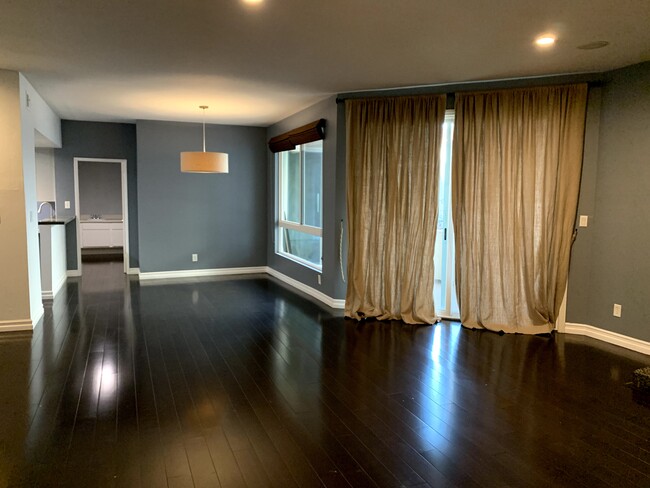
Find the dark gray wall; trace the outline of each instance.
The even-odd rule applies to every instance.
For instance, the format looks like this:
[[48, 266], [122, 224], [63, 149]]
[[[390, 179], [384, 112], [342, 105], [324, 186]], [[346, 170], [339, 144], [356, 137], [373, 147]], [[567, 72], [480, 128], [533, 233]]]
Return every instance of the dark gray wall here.
[[322, 292], [330, 297], [338, 299], [345, 298], [345, 285], [341, 279], [339, 257], [340, 221], [344, 219], [345, 205], [345, 153], [342, 159], [337, 158], [338, 151], [337, 146], [339, 122], [335, 97], [330, 97], [269, 127], [266, 135], [267, 139], [322, 118], [326, 120], [326, 136], [323, 142], [323, 242], [323, 255], [321, 279], [321, 286], [318, 285], [318, 272], [275, 253], [276, 241], [275, 227], [277, 223], [277, 168], [276, 157], [267, 148], [269, 173], [268, 192], [267, 260], [270, 267], [286, 275]]
[[72, 220], [72, 221], [65, 225], [66, 243], [66, 254], [67, 270], [77, 270], [77, 239], [76, 220]]
[[[229, 174], [192, 174], [180, 172], [180, 152], [201, 150], [201, 124], [152, 121], [137, 121], [137, 126], [140, 269], [144, 272], [260, 266], [266, 265], [266, 211], [267, 201], [266, 132], [265, 128], [218, 125], [206, 125], [206, 145], [208, 151], [228, 152], [229, 156]], [[195, 263], [190, 260], [193, 253], [199, 253], [199, 261]]]
[[[567, 312], [567, 321], [587, 324], [650, 342], [650, 299], [650, 227], [647, 223], [650, 207], [650, 61], [612, 72], [602, 88], [597, 155], [597, 171], [587, 166], [588, 178], [582, 182], [580, 212], [590, 214], [590, 227], [580, 230], [572, 255]], [[611, 315], [614, 302], [622, 305], [622, 318], [616, 318]]]
[[582, 215], [587, 215], [589, 219], [589, 226], [581, 229], [576, 221], [577, 234], [571, 250], [571, 256], [567, 295], [567, 322], [577, 322], [576, 317], [582, 317], [585, 321], [585, 314], [589, 309], [589, 299], [590, 289], [588, 282], [591, 271], [593, 255], [593, 233], [595, 226], [594, 218], [596, 202], [596, 187], [598, 168], [598, 155], [601, 111], [602, 87], [590, 87], [588, 97], [585, 130], [585, 137], [580, 192], [578, 204], [577, 219]]
[[[136, 269], [139, 265], [138, 254], [138, 231], [136, 143], [136, 126], [132, 124], [91, 122], [62, 120], [62, 149], [54, 149], [56, 189], [56, 207], [59, 216], [75, 216], [74, 179], [73, 158], [78, 157], [90, 158], [127, 159], [127, 169], [129, 233], [129, 241], [130, 253], [129, 266]], [[68, 252], [68, 269], [77, 269], [78, 264], [76, 252]], [[64, 200], [71, 201], [71, 209], [64, 209]]]
[[80, 162], [78, 167], [79, 189], [79, 198], [80, 214], [88, 214], [86, 215], [98, 214], [102, 216], [111, 215], [122, 215], [121, 180], [121, 169], [119, 164], [112, 163], [90, 162]]

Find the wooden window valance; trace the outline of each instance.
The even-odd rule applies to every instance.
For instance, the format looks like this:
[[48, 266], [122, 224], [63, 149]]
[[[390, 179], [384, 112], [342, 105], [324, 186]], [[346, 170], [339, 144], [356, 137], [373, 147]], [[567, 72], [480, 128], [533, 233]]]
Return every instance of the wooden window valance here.
[[269, 149], [274, 153], [293, 149], [298, 145], [304, 144], [324, 139], [325, 135], [325, 119], [320, 119], [272, 138], [268, 141]]

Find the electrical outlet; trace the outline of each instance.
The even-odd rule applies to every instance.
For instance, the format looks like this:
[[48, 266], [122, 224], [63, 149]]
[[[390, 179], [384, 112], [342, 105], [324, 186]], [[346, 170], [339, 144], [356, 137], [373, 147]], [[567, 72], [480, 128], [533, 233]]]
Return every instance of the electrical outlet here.
[[71, 207], [71, 202], [69, 201], [64, 201], [64, 208], [66, 209], [70, 209]]
[[198, 262], [198, 254], [192, 254], [192, 262]]
[[613, 316], [615, 317], [619, 317], [620, 319], [622, 312], [622, 305], [618, 304], [614, 304], [613, 309]]
[[321, 275], [319, 274], [318, 273], [317, 278], [318, 285], [321, 285]]

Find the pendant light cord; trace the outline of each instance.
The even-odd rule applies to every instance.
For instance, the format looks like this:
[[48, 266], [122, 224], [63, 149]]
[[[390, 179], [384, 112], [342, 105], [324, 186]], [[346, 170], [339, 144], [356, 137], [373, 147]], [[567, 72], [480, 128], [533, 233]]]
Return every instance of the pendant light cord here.
[[202, 123], [203, 127], [203, 152], [206, 152], [205, 135], [205, 110], [209, 107], [207, 106], [200, 106], [200, 107], [202, 110], [203, 115], [202, 119], [203, 119]]

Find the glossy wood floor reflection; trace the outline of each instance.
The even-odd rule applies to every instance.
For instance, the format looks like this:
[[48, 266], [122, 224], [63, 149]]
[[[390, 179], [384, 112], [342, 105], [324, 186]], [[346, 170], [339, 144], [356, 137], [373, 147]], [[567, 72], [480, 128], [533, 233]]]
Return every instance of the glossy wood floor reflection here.
[[46, 311], [46, 318], [31, 336], [3, 335], [0, 340], [0, 487], [180, 487], [511, 486], [650, 486], [650, 410], [626, 385], [635, 369], [648, 363], [650, 358], [589, 339], [567, 336], [547, 338], [468, 331], [453, 323], [420, 328], [397, 323], [357, 323], [340, 318], [265, 276], [138, 283], [122, 274], [122, 263], [85, 264], [83, 280], [71, 280]]

